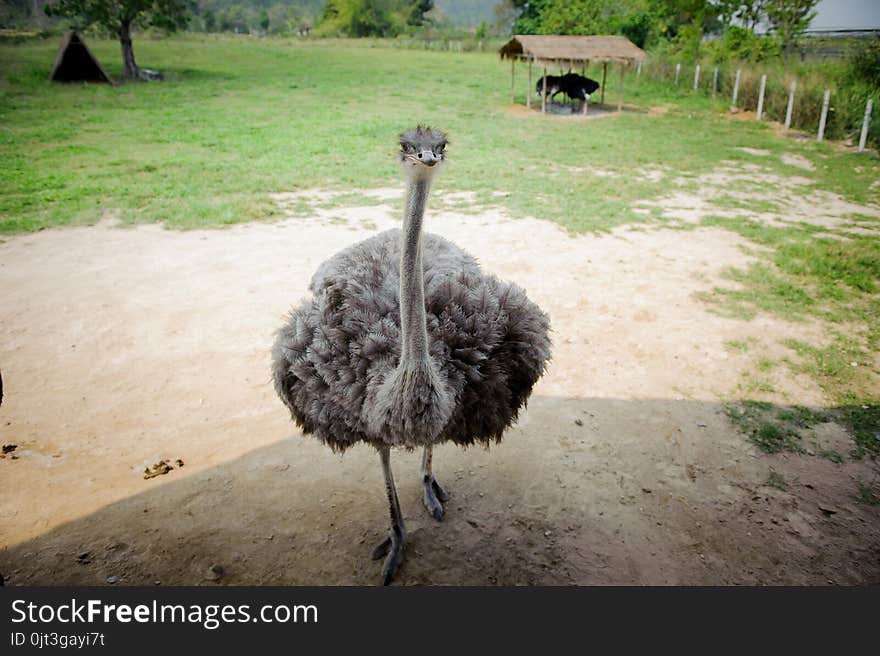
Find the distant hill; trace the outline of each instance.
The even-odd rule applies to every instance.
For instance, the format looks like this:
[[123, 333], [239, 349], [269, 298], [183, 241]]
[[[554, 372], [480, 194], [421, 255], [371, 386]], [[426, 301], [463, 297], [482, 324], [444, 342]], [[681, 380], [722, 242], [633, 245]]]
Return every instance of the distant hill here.
[[[435, 0], [435, 6], [445, 14], [454, 25], [464, 27], [477, 27], [482, 20], [491, 25], [495, 19], [494, 7], [501, 0]], [[288, 5], [296, 7], [313, 16], [317, 16], [326, 4], [326, 0], [203, 0], [199, 3], [204, 7], [210, 7], [216, 9], [224, 9], [236, 5], [258, 9], [266, 9], [276, 4]], [[30, 2], [33, 0], [12, 0], [20, 2]]]
[[256, 9], [267, 9], [274, 5], [284, 5], [298, 8], [311, 15], [317, 15], [323, 8], [327, 0], [202, 0], [198, 3], [202, 8], [209, 7], [216, 9], [223, 9], [228, 8], [234, 5], [240, 5], [244, 7]]
[[[281, 8], [284, 15], [305, 16], [313, 20], [319, 16], [327, 0], [196, 0], [196, 13], [203, 16], [208, 10], [218, 15], [222, 12], [228, 16], [259, 16], [260, 12]], [[457, 28], [474, 29], [483, 21], [492, 26], [495, 21], [495, 6], [503, 0], [434, 0], [435, 7], [443, 13], [451, 24]], [[0, 28], [28, 25], [44, 26], [53, 21], [47, 18], [43, 12], [43, 6], [55, 0], [1, 0], [0, 5]], [[237, 18], [232, 22], [241, 23], [242, 30], [246, 23], [252, 27], [256, 19]]]
[[502, 0], [434, 0], [435, 6], [446, 14], [453, 25], [464, 27], [476, 27], [484, 20], [489, 26], [495, 22], [495, 6]]

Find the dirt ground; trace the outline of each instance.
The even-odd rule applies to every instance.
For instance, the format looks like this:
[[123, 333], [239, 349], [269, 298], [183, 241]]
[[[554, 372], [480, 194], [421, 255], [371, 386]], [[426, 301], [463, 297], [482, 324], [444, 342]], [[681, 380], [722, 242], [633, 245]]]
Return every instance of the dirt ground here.
[[[302, 297], [315, 266], [336, 250], [397, 223], [401, 202], [397, 190], [372, 190], [373, 206], [317, 210], [316, 216], [209, 231], [173, 232], [154, 226], [122, 228], [108, 224], [12, 237], [0, 242], [0, 359], [6, 394], [0, 413], [0, 442], [19, 446], [0, 461], [0, 569], [8, 584], [375, 584], [381, 567], [368, 556], [387, 529], [387, 511], [378, 457], [366, 446], [339, 456], [296, 430], [269, 382], [269, 348], [286, 311]], [[726, 339], [821, 338], [821, 327], [761, 317], [747, 323], [712, 314], [694, 293], [712, 289], [724, 268], [749, 262], [738, 237], [724, 230], [624, 227], [603, 235], [572, 236], [548, 221], [508, 219], [501, 210], [469, 215], [441, 209], [429, 215], [425, 229], [445, 235], [476, 254], [486, 269], [522, 285], [552, 318], [555, 358], [518, 423], [492, 450], [440, 447], [435, 453], [435, 474], [452, 495], [443, 523], [431, 521], [421, 505], [417, 453], [396, 453], [392, 458], [410, 538], [399, 584], [880, 584], [880, 510], [855, 501], [855, 479], [872, 477], [871, 463], [850, 461], [840, 465], [811, 455], [763, 455], [728, 422], [720, 404], [735, 397], [751, 356], [726, 350]], [[780, 379], [780, 402], [822, 406], [828, 402], [808, 377]], [[847, 452], [850, 438], [836, 424], [822, 424], [811, 439]], [[145, 480], [143, 471], [163, 459], [173, 463], [170, 472]], [[275, 200], [283, 209], [319, 195], [279, 194]], [[789, 482], [785, 491], [766, 485], [771, 467]]]

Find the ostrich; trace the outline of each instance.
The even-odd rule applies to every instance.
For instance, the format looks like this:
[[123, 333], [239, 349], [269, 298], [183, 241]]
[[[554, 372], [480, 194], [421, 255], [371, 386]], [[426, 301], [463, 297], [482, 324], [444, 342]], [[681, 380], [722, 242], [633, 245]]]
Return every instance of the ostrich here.
[[[572, 111], [574, 111], [574, 100], [577, 99], [587, 103], [591, 95], [600, 87], [599, 83], [591, 79], [570, 71], [562, 76], [546, 76], [546, 94], [551, 103], [559, 93], [563, 93], [572, 100]], [[544, 89], [544, 76], [536, 84], [535, 96], [540, 97]]]
[[550, 356], [549, 319], [519, 288], [482, 272], [474, 258], [440, 236], [422, 232], [423, 217], [432, 179], [446, 157], [446, 135], [438, 130], [420, 126], [400, 135], [400, 162], [408, 180], [405, 216], [401, 230], [388, 230], [337, 253], [318, 268], [309, 286], [313, 296], [294, 309], [277, 335], [272, 353], [274, 385], [297, 425], [339, 453], [360, 441], [373, 445], [379, 453], [390, 510], [391, 528], [388, 537], [373, 550], [373, 559], [385, 558], [381, 574], [387, 586], [403, 559], [406, 532], [390, 463], [390, 447], [423, 448], [420, 470], [424, 506], [434, 518], [441, 521], [448, 496], [432, 473], [432, 448], [446, 440], [462, 445], [497, 443], [528, 399], [533, 386], [543, 373]]
[[[535, 96], [539, 98], [545, 91], [548, 98], [552, 102], [555, 96], [562, 92], [562, 77], [560, 76], [547, 75], [547, 76], [541, 78], [537, 81], [535, 91]], [[545, 87], [545, 79], [546, 81], [546, 90]]]

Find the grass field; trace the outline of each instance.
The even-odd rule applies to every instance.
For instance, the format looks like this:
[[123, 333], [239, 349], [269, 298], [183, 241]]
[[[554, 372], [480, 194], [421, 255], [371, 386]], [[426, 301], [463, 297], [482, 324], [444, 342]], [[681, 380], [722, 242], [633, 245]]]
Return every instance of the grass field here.
[[[629, 114], [604, 123], [600, 129], [576, 129], [567, 121], [516, 116], [509, 113], [509, 67], [492, 54], [407, 51], [341, 42], [309, 44], [228, 38], [180, 38], [135, 42], [138, 62], [169, 74], [163, 85], [57, 86], [46, 81], [57, 43], [44, 40], [0, 47], [0, 153], [4, 163], [0, 181], [0, 231], [10, 233], [66, 224], [91, 223], [110, 213], [124, 222], [162, 222], [175, 227], [198, 227], [273, 218], [268, 193], [320, 186], [333, 188], [372, 187], [396, 183], [393, 134], [416, 120], [441, 125], [451, 133], [455, 166], [448, 168], [441, 185], [476, 192], [479, 201], [495, 203], [492, 192], [509, 192], [503, 203], [514, 216], [532, 215], [555, 220], [575, 230], [594, 230], [645, 217], [632, 211], [634, 201], [655, 198], [667, 192], [668, 181], [644, 177], [653, 168], [693, 177], [711, 170], [722, 160], [754, 159], [736, 147], [762, 148], [777, 152], [796, 147], [761, 126], [720, 116], [709, 99], [684, 97], [656, 84], [629, 82], [627, 99], [645, 109], [663, 103], [672, 108], [664, 115]], [[880, 188], [868, 189], [880, 173], [876, 160], [860, 159], [860, 171], [853, 172], [854, 155], [810, 143], [796, 146], [807, 157], [823, 156], [814, 184], [859, 200], [880, 200]], [[97, 40], [90, 45], [113, 76], [119, 72], [118, 43]], [[525, 91], [524, 69], [518, 84], [521, 99]], [[594, 169], [618, 175], [596, 176]]]
[[[880, 164], [875, 156], [859, 155], [827, 143], [784, 138], [764, 123], [727, 117], [724, 101], [694, 96], [645, 80], [627, 79], [627, 99], [637, 110], [584, 123], [511, 110], [509, 67], [493, 54], [428, 52], [388, 48], [365, 42], [308, 42], [183, 36], [164, 40], [138, 39], [134, 45], [140, 65], [165, 71], [165, 83], [111, 86], [53, 85], [46, 81], [57, 43], [43, 40], [0, 46], [0, 232], [10, 234], [64, 225], [91, 224], [109, 216], [124, 223], [161, 222], [173, 228], [196, 228], [278, 218], [270, 193], [322, 187], [336, 191], [398, 185], [394, 135], [419, 120], [449, 130], [453, 164], [444, 173], [439, 187], [475, 193], [473, 208], [500, 204], [514, 217], [532, 216], [557, 222], [574, 231], [605, 230], [626, 222], [669, 222], [653, 203], [675, 192], [697, 193], [713, 170], [739, 166], [776, 179], [800, 178], [799, 195], [828, 191], [847, 202], [880, 207]], [[763, 362], [764, 369], [779, 365], [813, 376], [849, 419], [862, 454], [880, 451], [877, 358], [880, 349], [880, 253], [877, 218], [853, 212], [849, 219], [861, 232], [795, 222], [771, 226], [754, 218], [785, 214], [787, 202], [773, 197], [775, 183], [769, 181], [764, 196], [743, 194], [743, 184], [733, 181], [713, 199], [716, 212], [696, 222], [731, 230], [755, 244], [758, 262], [747, 269], [729, 271], [730, 284], [705, 298], [714, 310], [745, 321], [763, 311], [796, 321], [821, 321], [830, 328], [826, 344], [789, 343], [797, 357], [782, 363]], [[113, 76], [119, 73], [118, 43], [96, 40], [89, 45]], [[525, 96], [525, 68], [518, 71], [518, 98]], [[793, 155], [808, 166], [788, 164], [782, 155]]]

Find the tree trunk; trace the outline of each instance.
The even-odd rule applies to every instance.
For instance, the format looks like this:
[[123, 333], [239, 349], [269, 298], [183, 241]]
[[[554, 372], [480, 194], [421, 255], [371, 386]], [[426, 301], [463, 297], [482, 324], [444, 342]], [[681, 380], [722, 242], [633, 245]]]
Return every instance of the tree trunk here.
[[133, 51], [131, 35], [131, 27], [132, 19], [128, 18], [123, 18], [120, 23], [119, 36], [122, 51], [123, 65], [123, 70], [122, 74], [124, 79], [140, 79], [140, 71], [136, 64]]
[[784, 25], [781, 31], [783, 42], [783, 76], [787, 75], [790, 57], [792, 42], [792, 34], [793, 30], [787, 25]]
[[40, 0], [32, 0], [32, 18], [40, 29], [43, 29], [45, 27], [46, 15], [44, 9], [41, 5]]

